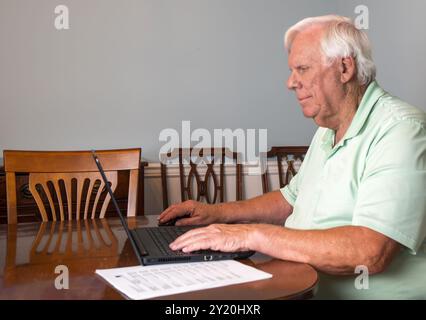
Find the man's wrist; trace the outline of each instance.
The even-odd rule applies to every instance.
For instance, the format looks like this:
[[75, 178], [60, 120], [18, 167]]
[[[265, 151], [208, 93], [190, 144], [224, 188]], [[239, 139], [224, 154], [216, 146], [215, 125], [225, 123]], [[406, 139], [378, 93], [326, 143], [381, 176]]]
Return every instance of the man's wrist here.
[[226, 218], [226, 214], [222, 203], [218, 204], [205, 204], [204, 202], [203, 206], [204, 206], [203, 210], [207, 210], [206, 211], [207, 216], [211, 219], [210, 223], [229, 223]]
[[260, 224], [251, 224], [246, 226], [250, 227], [249, 228], [246, 239], [246, 247], [250, 250], [257, 251], [261, 251], [260, 247], [264, 240], [264, 225]]

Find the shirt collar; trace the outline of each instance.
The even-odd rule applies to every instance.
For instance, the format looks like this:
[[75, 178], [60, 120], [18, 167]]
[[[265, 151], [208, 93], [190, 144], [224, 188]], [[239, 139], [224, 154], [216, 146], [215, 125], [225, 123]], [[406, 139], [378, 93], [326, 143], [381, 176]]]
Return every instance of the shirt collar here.
[[333, 129], [327, 129], [324, 134], [322, 138], [322, 147], [326, 152], [330, 152], [337, 149], [346, 143], [346, 141], [358, 135], [361, 130], [366, 122], [372, 110], [379, 98], [386, 94], [386, 93], [379, 85], [376, 81], [373, 81], [367, 88], [359, 105], [355, 115], [347, 131], [344, 136], [338, 144], [333, 148], [335, 133]]

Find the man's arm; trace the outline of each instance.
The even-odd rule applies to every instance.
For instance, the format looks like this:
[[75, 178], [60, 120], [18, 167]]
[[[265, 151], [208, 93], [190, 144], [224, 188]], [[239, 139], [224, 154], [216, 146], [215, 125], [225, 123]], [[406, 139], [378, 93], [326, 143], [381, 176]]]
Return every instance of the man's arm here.
[[285, 260], [306, 263], [310, 264], [319, 270], [332, 274], [353, 274], [356, 266], [362, 265], [366, 266], [371, 274], [382, 272], [391, 261], [393, 257], [400, 249], [400, 245], [395, 241], [371, 229], [365, 227], [351, 226], [340, 227], [324, 230], [295, 230], [277, 226], [261, 224], [249, 224], [247, 225], [215, 225], [190, 231], [179, 238], [170, 245], [172, 249], [187, 252], [203, 249], [210, 249], [230, 252], [235, 251], [255, 250], [270, 256]]
[[293, 210], [293, 208], [282, 195], [280, 191], [274, 191], [248, 200], [210, 205], [191, 200], [178, 204], [172, 205], [159, 216], [159, 222], [163, 223], [176, 218], [183, 217], [177, 221], [176, 225], [193, 225], [217, 223], [232, 223], [253, 222], [275, 224], [282, 225]]
[[284, 228], [272, 228], [266, 225], [260, 225], [258, 229], [253, 232], [252, 239], [249, 239], [250, 245], [253, 249], [272, 256], [285, 260], [308, 263], [320, 270], [332, 274], [353, 274], [356, 267], [360, 265], [365, 265], [368, 269], [370, 274], [379, 273], [383, 271], [391, 261], [393, 257], [401, 248], [397, 242], [371, 229], [365, 227], [351, 226], [338, 227], [325, 230], [296, 230]]

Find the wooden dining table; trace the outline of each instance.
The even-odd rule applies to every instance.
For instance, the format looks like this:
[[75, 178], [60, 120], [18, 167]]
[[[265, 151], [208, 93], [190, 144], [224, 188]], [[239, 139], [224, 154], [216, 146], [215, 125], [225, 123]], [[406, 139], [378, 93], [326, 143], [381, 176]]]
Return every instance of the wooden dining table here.
[[[104, 269], [134, 266], [139, 264], [119, 218], [105, 218], [105, 219], [53, 222], [34, 222], [11, 225], [0, 225], [0, 299], [52, 299], [56, 300], [71, 299], [94, 299], [98, 300], [125, 299], [123, 295], [112, 287], [94, 272], [98, 269]], [[216, 288], [165, 296], [157, 298], [164, 300], [252, 300], [287, 299], [307, 299], [314, 296], [318, 283], [318, 274], [311, 265], [280, 260], [257, 253], [247, 259], [240, 260], [242, 263], [272, 274], [272, 278], [268, 279]], [[157, 222], [156, 215], [127, 218], [129, 228], [156, 226]]]

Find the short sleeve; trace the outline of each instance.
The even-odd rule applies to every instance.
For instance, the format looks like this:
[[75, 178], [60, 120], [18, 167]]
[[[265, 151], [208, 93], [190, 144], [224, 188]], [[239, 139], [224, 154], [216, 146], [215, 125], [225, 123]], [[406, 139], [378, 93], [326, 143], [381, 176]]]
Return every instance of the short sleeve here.
[[286, 186], [280, 189], [283, 196], [292, 207], [294, 207], [298, 194], [302, 178], [305, 170], [305, 166], [309, 163], [311, 157], [312, 149], [317, 143], [316, 141], [322, 136], [324, 128], [319, 128], [315, 134], [312, 140], [310, 147], [309, 147], [302, 163], [298, 171]]
[[426, 235], [426, 128], [420, 123], [406, 120], [401, 121], [389, 128], [372, 147], [367, 158], [365, 170], [360, 182], [353, 218], [353, 225], [365, 226], [383, 234], [405, 246], [415, 253], [421, 245]]
[[298, 192], [299, 182], [298, 184], [300, 174], [298, 172], [290, 181], [286, 186], [280, 189], [281, 192], [284, 197], [290, 205], [294, 207], [296, 200]]

